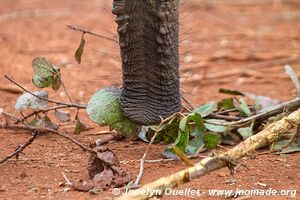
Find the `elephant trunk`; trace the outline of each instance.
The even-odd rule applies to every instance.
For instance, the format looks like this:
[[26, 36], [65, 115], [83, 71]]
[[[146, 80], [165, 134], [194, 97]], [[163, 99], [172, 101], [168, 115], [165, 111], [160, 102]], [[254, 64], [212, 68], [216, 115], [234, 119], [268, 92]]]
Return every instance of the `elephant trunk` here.
[[123, 83], [121, 95], [120, 99], [122, 111], [128, 118], [139, 124], [147, 125], [160, 122], [161, 118], [165, 118], [180, 110], [179, 60], [178, 41], [178, 35], [179, 27], [178, 18], [179, 0], [114, 0], [112, 12], [116, 15], [116, 21], [118, 25], [119, 41], [122, 61]]

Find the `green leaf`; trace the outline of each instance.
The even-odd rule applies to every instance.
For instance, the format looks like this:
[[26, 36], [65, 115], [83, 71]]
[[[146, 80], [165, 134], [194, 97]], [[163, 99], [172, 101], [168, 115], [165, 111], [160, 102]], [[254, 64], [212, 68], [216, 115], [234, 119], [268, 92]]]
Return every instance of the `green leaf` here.
[[199, 107], [194, 109], [192, 112], [192, 113], [196, 113], [200, 114], [202, 118], [203, 118], [211, 114], [215, 111], [217, 111], [217, 104], [215, 102], [211, 102], [206, 104], [205, 104]]
[[250, 137], [254, 134], [253, 129], [254, 122], [253, 124], [252, 122], [251, 126], [237, 129], [238, 133], [242, 136], [243, 140], [245, 140]]
[[220, 142], [220, 138], [217, 134], [213, 133], [206, 133], [205, 135], [204, 133], [204, 137], [203, 140], [206, 148], [209, 149], [213, 149], [217, 147], [217, 146]]
[[180, 150], [184, 152], [186, 147], [187, 146], [189, 142], [190, 127], [191, 126], [187, 125], [184, 130], [181, 130], [180, 128], [178, 136], [175, 141], [174, 144], [174, 146], [177, 146]]
[[40, 78], [45, 79], [49, 79], [49, 77], [52, 77], [55, 72], [55, 71], [52, 64], [45, 58], [43, 57], [37, 57], [33, 59], [32, 64], [33, 69], [35, 74], [39, 76]]
[[[179, 129], [179, 124], [181, 120], [181, 119], [176, 117], [172, 119], [166, 124], [165, 124], [164, 128], [160, 130], [157, 136], [155, 141], [157, 142], [162, 141], [166, 144], [173, 142], [175, 142], [176, 138], [178, 137]], [[153, 135], [155, 132], [156, 131], [152, 131]], [[153, 130], [155, 129], [150, 128]]]
[[[230, 127], [220, 125], [216, 125], [218, 123], [224, 123], [228, 122], [224, 120], [213, 119], [209, 119], [205, 121], [207, 122], [203, 124], [205, 125], [205, 126], [209, 131], [214, 132], [220, 133], [224, 133], [228, 132], [229, 128]], [[216, 124], [214, 124], [215, 122]]]
[[[189, 141], [189, 143], [186, 148], [186, 150], [190, 153], [194, 155], [200, 147], [202, 147], [204, 143], [203, 138], [203, 134], [197, 129], [196, 129], [190, 134], [194, 136], [194, 138], [193, 139]], [[206, 148], [204, 148], [200, 151], [202, 152], [206, 150]]]
[[53, 80], [53, 76], [52, 76], [46, 78], [42, 78], [40, 77], [36, 74], [35, 73], [32, 79], [32, 82], [36, 87], [41, 88], [49, 87], [52, 83]]
[[147, 139], [147, 134], [149, 130], [150, 127], [148, 126], [142, 126], [140, 131], [139, 132], [138, 136], [142, 141], [146, 142], [150, 142], [148, 138]]
[[280, 150], [280, 151], [273, 153], [276, 154], [283, 154], [288, 153], [299, 152], [300, 150], [300, 141], [296, 142], [294, 142], [290, 144], [285, 148], [282, 147], [284, 147], [291, 141], [289, 140], [284, 140], [280, 141], [276, 142], [276, 143], [273, 148], [273, 150]]
[[[190, 119], [195, 120], [195, 123], [202, 129], [200, 120], [201, 118], [200, 114], [196, 113], [198, 114], [196, 114], [185, 116], [180, 120], [179, 126], [179, 130], [178, 135], [174, 143], [174, 146], [178, 147], [180, 150], [184, 152], [187, 145], [188, 145], [189, 141], [189, 135], [191, 131], [191, 128], [189, 124], [188, 125], [188, 120]], [[199, 117], [200, 115], [200, 119]]]
[[58, 129], [58, 126], [56, 124], [52, 123], [52, 122], [49, 117], [45, 115], [44, 117], [38, 117], [34, 118], [31, 122], [28, 123], [30, 124], [28, 125], [41, 127], [48, 128], [56, 130]]
[[205, 128], [203, 120], [200, 114], [198, 113], [190, 113], [188, 116], [188, 120], [190, 120], [196, 123], [197, 127], [199, 131], [204, 132], [206, 131], [206, 128]]
[[122, 121], [119, 122], [111, 125], [112, 128], [116, 129], [117, 132], [128, 138], [132, 138], [137, 136], [138, 132], [139, 132], [141, 127], [133, 122], [129, 120], [130, 119], [124, 117], [123, 119], [122, 117]]
[[52, 87], [54, 90], [58, 90], [61, 84], [61, 79], [60, 81], [59, 73], [60, 69], [59, 68], [52, 65], [46, 58], [42, 57], [37, 57], [32, 60], [32, 65], [34, 72], [34, 74], [32, 80], [33, 83], [36, 87], [41, 88], [49, 87], [52, 83]]
[[241, 97], [239, 100], [239, 102], [240, 104], [236, 106], [240, 112], [242, 114], [247, 116], [251, 116], [252, 114], [247, 104], [243, 98]]
[[243, 140], [245, 140], [253, 135], [253, 131], [251, 127], [247, 127], [243, 128], [240, 128], [237, 130], [240, 135], [242, 136]]
[[189, 117], [185, 116], [180, 120], [179, 127], [179, 128], [182, 132], [183, 131], [185, 130], [188, 118]]
[[83, 35], [82, 35], [79, 47], [77, 49], [74, 56], [76, 60], [80, 65], [81, 61], [81, 60], [85, 44], [85, 39], [84, 41]]
[[81, 122], [78, 116], [76, 116], [76, 125], [74, 130], [74, 134], [77, 134], [78, 135], [85, 130], [86, 130], [86, 126]]
[[218, 103], [218, 107], [224, 109], [222, 110], [227, 110], [235, 108], [234, 103], [233, 98], [227, 98], [225, 99], [224, 99], [219, 102]]
[[291, 66], [287, 65], [286, 64], [284, 68], [285, 68], [286, 75], [287, 73], [288, 75], [292, 81], [293, 84], [296, 90], [296, 96], [300, 96], [300, 85], [297, 73], [294, 70]]
[[224, 135], [223, 134], [221, 138], [221, 142], [222, 144], [231, 145], [236, 145], [236, 143], [232, 137], [233, 136], [231, 136], [228, 134]]
[[219, 93], [221, 93], [233, 95], [238, 95], [243, 96], [245, 95], [241, 92], [240, 91], [227, 89], [221, 88], [220, 90], [219, 88]]
[[149, 142], [155, 133], [155, 132], [159, 132], [158, 133], [155, 139], [155, 142], [159, 142], [162, 141], [166, 144], [170, 143], [175, 141], [178, 135], [179, 123], [180, 119], [176, 116], [163, 124], [159, 126], [157, 125], [142, 126], [138, 135], [139, 138], [145, 142]]
[[28, 123], [29, 125], [33, 126], [37, 126], [38, 121], [38, 117], [35, 117], [33, 120]]
[[62, 83], [61, 82], [60, 76], [57, 74], [55, 75], [54, 76], [52, 83], [52, 89], [57, 90], [59, 89]]
[[[43, 110], [47, 108], [47, 106], [48, 102], [32, 95], [33, 94], [27, 93], [25, 93], [18, 97], [18, 98], [15, 105], [15, 109], [19, 111], [23, 111], [29, 108], [36, 110]], [[44, 91], [37, 91], [35, 92], [31, 92], [34, 94], [45, 99], [48, 99], [48, 93]]]

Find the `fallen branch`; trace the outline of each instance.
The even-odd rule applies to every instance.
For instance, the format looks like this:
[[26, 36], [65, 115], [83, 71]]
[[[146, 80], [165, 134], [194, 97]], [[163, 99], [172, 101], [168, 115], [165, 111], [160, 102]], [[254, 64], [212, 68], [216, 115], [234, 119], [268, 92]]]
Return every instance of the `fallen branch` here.
[[41, 97], [37, 95], [36, 95], [25, 88], [12, 79], [6, 75], [4, 75], [4, 77], [17, 86], [24, 91], [34, 96], [35, 97], [48, 102], [57, 104], [58, 105], [64, 105], [70, 107], [75, 107], [79, 109], [84, 109], [87, 107], [84, 105], [74, 104], [70, 104], [62, 102], [56, 101]]
[[[17, 120], [15, 123], [16, 124], [20, 122], [22, 122], [31, 117], [40, 113], [45, 113], [49, 111], [65, 108], [73, 108], [71, 107], [78, 109], [80, 108], [76, 107], [72, 106], [74, 105], [60, 105], [52, 107], [42, 110], [38, 110], [31, 113]], [[83, 105], [81, 106], [85, 107], [87, 106]]]
[[69, 140], [70, 141], [74, 143], [80, 147], [85, 151], [92, 153], [94, 153], [94, 150], [86, 146], [75, 140], [67, 135], [61, 133], [55, 130], [48, 128], [35, 126], [25, 125], [12, 124], [0, 123], [0, 129], [20, 130], [40, 133], [49, 133], [54, 134]]
[[277, 140], [280, 136], [284, 135], [287, 131], [299, 125], [300, 125], [300, 108], [292, 113], [280, 120], [270, 125], [265, 129], [253, 136], [248, 138], [232, 149], [218, 156], [214, 157], [209, 157], [205, 158], [198, 163], [194, 166], [178, 172], [167, 177], [161, 178], [138, 189], [138, 191], [123, 194], [121, 197], [117, 198], [119, 200], [137, 200], [148, 199], [152, 197], [151, 194], [159, 194], [156, 192], [153, 193], [144, 191], [160, 191], [162, 195], [166, 189], [174, 187], [189, 181], [196, 178], [209, 172], [223, 167], [229, 164], [235, 163], [243, 157], [250, 155], [256, 150], [267, 145], [272, 143]]
[[[94, 143], [90, 145], [95, 146], [101, 146], [115, 140], [120, 140], [124, 138], [122, 135], [118, 134], [109, 134], [108, 136], [100, 139], [96, 139]], [[109, 133], [111, 133], [110, 131]]]
[[25, 148], [31, 144], [32, 144], [32, 143], [37, 136], [37, 133], [36, 132], [32, 132], [32, 136], [29, 139], [25, 144], [21, 145], [12, 153], [4, 158], [0, 160], [0, 164], [1, 164], [13, 157], [16, 157], [18, 160], [19, 155]]

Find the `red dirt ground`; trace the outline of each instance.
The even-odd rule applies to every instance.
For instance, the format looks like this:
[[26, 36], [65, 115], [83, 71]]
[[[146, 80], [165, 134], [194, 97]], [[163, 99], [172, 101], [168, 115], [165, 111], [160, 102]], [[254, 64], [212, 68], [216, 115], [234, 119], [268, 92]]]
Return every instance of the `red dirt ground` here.
[[[241, 90], [267, 96], [285, 101], [293, 98], [294, 90], [290, 81], [284, 73], [283, 64], [291, 64], [299, 74], [300, 38], [300, 2], [296, 0], [229, 1], [215, 0], [189, 0], [181, 4], [180, 29], [181, 78], [183, 95], [195, 105], [224, 98], [217, 90], [222, 87]], [[76, 64], [73, 55], [82, 34], [67, 29], [65, 25], [70, 24], [112, 37], [116, 37], [114, 18], [110, 13], [111, 1], [97, 0], [82, 1], [78, 0], [51, 1], [35, 0], [0, 0], [0, 84], [2, 88], [12, 86], [2, 75], [7, 75], [32, 91], [37, 90], [31, 83], [32, 72], [31, 61], [35, 56], [45, 56], [54, 63], [66, 65], [62, 69], [63, 78], [73, 100], [79, 103], [87, 103], [91, 95], [100, 87], [121, 85], [121, 72], [118, 45], [112, 42], [86, 35], [87, 42], [81, 65]], [[113, 197], [111, 189], [96, 195], [74, 191], [64, 191], [64, 187], [59, 187], [59, 182], [64, 181], [62, 171], [72, 180], [88, 178], [87, 169], [88, 155], [72, 143], [54, 135], [45, 135], [40, 137], [20, 155], [19, 161], [12, 159], [0, 166], [0, 199], [109, 199]], [[249, 168], [241, 167], [236, 174], [230, 175], [228, 169], [218, 170], [179, 187], [181, 189], [187, 188], [198, 189], [206, 193], [201, 196], [207, 199], [225, 199], [225, 197], [208, 196], [208, 189], [286, 189], [297, 190], [297, 197], [281, 196], [246, 196], [238, 199], [300, 199], [300, 153], [278, 156], [266, 154], [258, 155], [254, 158], [246, 158], [241, 161]], [[134, 142], [126, 140], [107, 145], [118, 155], [124, 166], [130, 169], [134, 176], [138, 173], [139, 164], [136, 160], [140, 159], [148, 145], [140, 141]], [[142, 185], [185, 168], [184, 164], [179, 161], [145, 164], [145, 173], [142, 179]], [[29, 133], [4, 130], [0, 130], [0, 158], [5, 157], [29, 137]], [[72, 134], [73, 123], [61, 125], [63, 131], [85, 144], [102, 136], [92, 134], [104, 129], [95, 126], [82, 111], [80, 118], [93, 129], [78, 136]], [[17, 95], [8, 92], [0, 91], [0, 107], [9, 112], [14, 112], [13, 108]], [[154, 144], [148, 159], [160, 159], [164, 146], [160, 144]], [[62, 91], [55, 93], [49, 89], [51, 99], [67, 100]], [[199, 199], [195, 196], [166, 196], [161, 199]], [[290, 57], [297, 59], [286, 63], [279, 63], [275, 60]], [[268, 61], [275, 62], [269, 66], [263, 65]], [[259, 185], [258, 182], [266, 184], [266, 187]], [[259, 65], [248, 66], [259, 62]]]

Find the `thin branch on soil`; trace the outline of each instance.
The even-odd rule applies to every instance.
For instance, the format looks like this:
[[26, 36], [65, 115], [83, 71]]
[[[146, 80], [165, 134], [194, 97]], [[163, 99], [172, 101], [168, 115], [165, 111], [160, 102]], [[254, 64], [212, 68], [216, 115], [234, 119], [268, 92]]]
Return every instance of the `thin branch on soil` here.
[[14, 84], [16, 85], [24, 91], [40, 99], [48, 102], [57, 104], [58, 105], [64, 105], [70, 107], [74, 107], [80, 109], [84, 109], [87, 107], [84, 105], [74, 104], [70, 104], [62, 102], [60, 102], [44, 98], [37, 95], [36, 95], [25, 88], [12, 79], [6, 75], [4, 75], [4, 77]]
[[19, 121], [21, 121], [21, 119], [14, 115], [10, 113], [6, 112], [2, 109], [0, 107], [0, 114], [3, 115], [6, 121], [9, 119]]
[[[158, 163], [162, 162], [177, 161], [181, 161], [181, 159], [177, 157], [173, 157], [175, 158], [169, 158], [155, 159], [147, 160], [145, 159], [144, 163]], [[189, 159], [205, 158], [207, 156], [198, 155], [200, 154], [195, 153], [195, 155], [191, 155], [185, 156]], [[124, 160], [120, 162], [124, 164], [126, 163], [139, 162], [141, 161], [139, 160], [127, 160], [129, 161]]]
[[68, 29], [69, 27], [70, 29], [75, 31], [79, 31], [85, 34], [85, 33], [88, 34], [101, 38], [118, 43], [118, 42], [119, 41], [114, 38], [103, 35], [89, 31], [90, 30], [81, 29], [83, 28], [76, 27], [72, 25], [67, 25]]
[[108, 143], [114, 140], [120, 140], [124, 138], [124, 137], [119, 134], [111, 134], [107, 136], [107, 137], [95, 140], [95, 143], [92, 145], [99, 146], [100, 146]]
[[94, 153], [94, 150], [84, 145], [72, 138], [67, 135], [61, 133], [55, 130], [49, 128], [34, 126], [26, 125], [8, 124], [4, 123], [0, 123], [0, 129], [6, 129], [21, 130], [34, 132], [43, 134], [44, 133], [51, 133], [59, 136], [69, 140], [70, 141], [82, 148], [82, 150], [92, 153]]
[[68, 178], [64, 172], [62, 172], [62, 174], [63, 176], [67, 186], [70, 187], [72, 186], [72, 183]]
[[110, 134], [115, 133], [115, 132], [108, 130], [102, 130], [104, 131], [100, 131], [93, 133], [85, 133], [86, 136], [93, 136], [102, 135], [106, 135]]
[[10, 159], [11, 158], [16, 157], [18, 159], [20, 153], [28, 146], [34, 141], [37, 136], [37, 132], [33, 131], [32, 134], [32, 135], [27, 142], [22, 145], [21, 145], [15, 150], [16, 151], [12, 153], [4, 158], [0, 160], [0, 164], [1, 164]]

